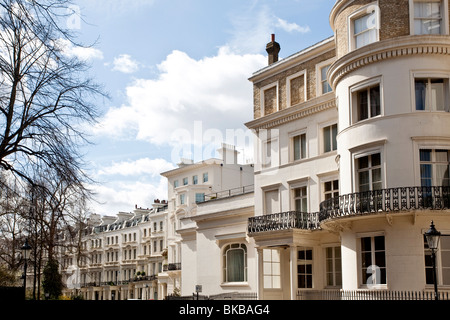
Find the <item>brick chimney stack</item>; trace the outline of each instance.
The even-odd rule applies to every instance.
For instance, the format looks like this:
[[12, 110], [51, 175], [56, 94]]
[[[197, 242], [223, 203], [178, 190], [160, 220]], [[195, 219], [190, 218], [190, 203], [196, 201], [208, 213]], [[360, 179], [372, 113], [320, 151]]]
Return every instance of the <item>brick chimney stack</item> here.
[[270, 65], [278, 61], [278, 55], [280, 51], [280, 44], [275, 41], [275, 34], [272, 34], [271, 37], [271, 42], [268, 43], [266, 47], [266, 50], [268, 54], [268, 61], [269, 65]]

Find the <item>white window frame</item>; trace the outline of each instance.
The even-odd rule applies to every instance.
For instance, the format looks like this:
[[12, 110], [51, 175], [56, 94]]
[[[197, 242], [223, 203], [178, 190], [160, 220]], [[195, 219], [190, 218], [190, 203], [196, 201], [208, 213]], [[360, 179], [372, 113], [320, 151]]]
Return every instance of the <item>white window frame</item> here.
[[[373, 191], [373, 170], [380, 169], [381, 187], [380, 189], [383, 189], [383, 161], [381, 152], [374, 152], [372, 153], [363, 155], [356, 158], [355, 157], [355, 161], [358, 161], [363, 158], [366, 157], [370, 157], [370, 163], [369, 163], [367, 168], [361, 169], [359, 167], [355, 162], [355, 172], [358, 191], [359, 192], [363, 192], [360, 190], [359, 172], [363, 171], [365, 172], [369, 172], [369, 180], [368, 184], [369, 186], [369, 190], [367, 191]], [[373, 166], [372, 161], [372, 156], [376, 154], [380, 154], [380, 164], [376, 166]]]
[[[323, 93], [323, 82], [326, 81], [328, 82], [327, 79], [322, 79], [322, 76], [321, 71], [323, 67], [330, 66], [335, 60], [335, 58], [332, 58], [325, 61], [316, 64], [316, 97], [318, 97], [326, 93]], [[334, 91], [332, 87], [331, 90], [333, 91], [327, 92], [329, 93]], [[328, 83], [330, 86], [331, 88], [331, 84]]]
[[[360, 48], [356, 48], [355, 32], [354, 27], [354, 21], [365, 16], [370, 14], [374, 12], [376, 17], [376, 23], [374, 27], [376, 31], [376, 39], [373, 43], [379, 41], [380, 37], [379, 35], [380, 25], [380, 12], [378, 4], [378, 1], [369, 4], [363, 7], [351, 14], [348, 18], [348, 39], [349, 51], [353, 51]], [[365, 46], [359, 47], [361, 48]]]
[[[337, 244], [331, 244], [324, 246], [324, 251], [323, 256], [325, 260], [325, 266], [324, 270], [325, 274], [325, 284], [326, 288], [341, 288], [342, 286], [342, 249], [340, 243], [335, 243]], [[337, 263], [336, 252], [336, 248], [340, 248], [341, 250], [341, 255], [339, 259], [340, 259], [341, 265], [340, 271], [341, 275], [341, 283], [337, 285], [337, 281], [336, 277], [337, 273], [336, 267]], [[327, 270], [327, 260], [331, 260], [332, 262], [332, 270], [330, 271]], [[332, 279], [333, 284], [329, 284], [328, 281], [328, 274], [331, 274], [333, 278], [333, 281]], [[332, 249], [332, 257], [328, 258], [327, 255], [327, 251], [328, 249]]]
[[[262, 153], [261, 158], [262, 162], [261, 164], [263, 169], [271, 168], [275, 168], [279, 166], [280, 164], [279, 138], [277, 137], [273, 137], [275, 138], [270, 138], [262, 142]], [[270, 147], [270, 156], [269, 153], [269, 145]]]
[[336, 140], [336, 145], [334, 151], [333, 149], [329, 151], [325, 151], [325, 128], [334, 126], [335, 124], [337, 127], [337, 132], [336, 137], [339, 133], [339, 126], [337, 122], [333, 121], [334, 122], [330, 122], [324, 123], [319, 126], [320, 138], [319, 137], [320, 144], [319, 146], [320, 150], [320, 154], [324, 154], [332, 152], [335, 152], [337, 149], [337, 142]]
[[[409, 0], [409, 6], [410, 28], [410, 35], [416, 35], [415, 32], [415, 24], [414, 26], [415, 19], [414, 4], [417, 2], [432, 2], [441, 3], [441, 35], [448, 35], [449, 33], [449, 21], [448, 14], [449, 10], [448, 1], [438, 0]], [[422, 35], [426, 35], [428, 34], [424, 34]]]
[[296, 201], [295, 194], [295, 190], [301, 188], [306, 188], [306, 201], [307, 209], [306, 211], [307, 213], [310, 207], [310, 196], [309, 179], [299, 179], [301, 180], [293, 181], [288, 181], [289, 185], [290, 199], [290, 211], [297, 211], [296, 208], [295, 199]]
[[303, 76], [304, 84], [304, 101], [299, 104], [306, 102], [308, 100], [307, 97], [308, 88], [307, 85], [307, 75], [306, 70], [304, 70], [287, 77], [286, 80], [286, 87], [287, 93], [286, 91], [287, 97], [286, 95], [287, 100], [287, 104], [288, 108], [293, 106], [291, 100], [291, 80], [296, 78], [299, 77]]
[[[291, 163], [294, 162], [301, 161], [308, 158], [308, 152], [309, 146], [307, 133], [307, 129], [305, 127], [304, 129], [298, 130], [294, 132], [289, 133], [289, 160]], [[295, 159], [295, 154], [294, 149], [295, 151], [294, 138], [305, 134], [305, 148], [304, 152], [305, 156], [300, 158], [301, 159]], [[300, 150], [300, 155], [301, 157], [302, 150]]]
[[[420, 71], [411, 71], [411, 85], [412, 91], [411, 89], [412, 112], [450, 112], [450, 73], [445, 73], [437, 71], [429, 70], [424, 70]], [[444, 110], [432, 110], [428, 109], [422, 110], [416, 110], [416, 96], [415, 83], [416, 79], [444, 79]], [[426, 89], [429, 90], [429, 88]]]
[[[309, 275], [311, 276], [311, 287], [300, 287], [298, 281], [298, 279], [300, 275], [298, 271], [298, 269], [296, 273], [297, 277], [297, 285], [298, 289], [303, 290], [313, 289], [314, 287], [314, 278], [315, 280], [314, 271], [314, 255], [315, 257], [314, 248], [312, 247], [297, 247], [297, 268], [301, 265], [308, 266], [306, 265], [311, 265], [311, 273], [306, 272], [302, 274], [306, 276]], [[302, 251], [311, 251], [311, 259], [300, 259], [299, 252]]]
[[[361, 288], [380, 289], [386, 289], [388, 285], [388, 266], [387, 245], [386, 236], [384, 231], [377, 231], [379, 232], [357, 233], [356, 236], [357, 240], [358, 264], [358, 281]], [[361, 238], [371, 238], [371, 247], [372, 263], [374, 260], [375, 249], [374, 244], [374, 238], [380, 236], [384, 236], [384, 246], [386, 277], [386, 284], [368, 284], [363, 282], [364, 277], [362, 273], [362, 259], [361, 255], [362, 251], [361, 244]]]
[[[235, 242], [237, 243], [228, 243], [223, 246], [222, 253], [222, 258], [223, 264], [222, 268], [223, 272], [222, 279], [223, 283], [238, 283], [240, 284], [247, 283], [248, 279], [248, 247], [246, 243], [239, 242], [239, 243]], [[228, 258], [227, 253], [231, 250], [240, 250], [244, 251], [244, 280], [240, 281], [229, 281], [228, 278]], [[238, 245], [238, 247], [233, 247], [233, 245]], [[244, 245], [245, 249], [243, 247]]]
[[435, 138], [431, 140], [427, 137], [412, 137], [414, 148], [414, 163], [415, 173], [414, 177], [415, 185], [419, 186], [421, 185], [420, 160], [420, 150], [424, 149], [441, 150], [450, 150], [450, 138], [443, 137], [439, 138]]
[[265, 92], [266, 91], [274, 87], [276, 88], [276, 108], [275, 112], [278, 111], [279, 111], [279, 84], [278, 82], [274, 82], [265, 86], [260, 89], [260, 109], [261, 117], [265, 116], [265, 107], [264, 103], [265, 99], [264, 100]]
[[[263, 199], [263, 215], [277, 213], [281, 212], [281, 199], [280, 188], [279, 184], [274, 185], [276, 186], [272, 186], [262, 187]], [[273, 211], [275, 212], [267, 213], [268, 212], [266, 204], [267, 202], [266, 203], [267, 193], [269, 192], [277, 192], [278, 196], [278, 209]]]
[[385, 174], [386, 170], [385, 166], [386, 164], [385, 158], [384, 147], [378, 146], [373, 148], [353, 153], [352, 157], [353, 171], [353, 180], [354, 192], [360, 192], [359, 187], [359, 182], [358, 169], [357, 160], [363, 157], [375, 154], [380, 153], [381, 163], [381, 180], [382, 178], [381, 185], [382, 183], [381, 189], [386, 189], [386, 178]]
[[[350, 88], [350, 119], [351, 123], [354, 124], [376, 118], [384, 115], [384, 99], [383, 80], [381, 76], [376, 77], [372, 78], [354, 85]], [[358, 120], [358, 107], [359, 109], [358, 100], [358, 92], [377, 86], [377, 84], [380, 88], [380, 114], [373, 117], [371, 117], [369, 111], [369, 117], [362, 120]], [[367, 107], [370, 108], [370, 105]]]
[[325, 200], [325, 183], [330, 182], [337, 180], [339, 184], [339, 188], [338, 190], [340, 195], [340, 193], [341, 183], [339, 177], [339, 173], [336, 171], [332, 171], [334, 172], [329, 172], [321, 174], [318, 174], [319, 179], [320, 191], [320, 202], [326, 201]]
[[[262, 274], [263, 278], [262, 285], [264, 289], [280, 290], [282, 287], [282, 265], [281, 267], [282, 262], [280, 249], [272, 249], [268, 248], [266, 249], [262, 249], [262, 264], [263, 270]], [[277, 252], [278, 259], [274, 259], [273, 251]]]
[[[443, 267], [442, 258], [442, 245], [439, 245], [439, 246], [435, 253], [436, 257], [436, 277], [438, 285], [438, 286], [442, 286], [446, 288], [448, 288], [450, 284], [450, 282], [449, 282], [445, 284], [443, 282], [443, 271], [442, 273], [443, 268], [448, 269], [450, 268], [450, 265], [444, 266]], [[426, 283], [426, 266], [425, 261], [424, 262], [424, 270], [425, 286], [429, 288], [430, 288], [434, 287], [432, 283]], [[423, 238], [424, 244], [424, 260], [425, 260], [425, 256], [425, 255], [430, 254], [431, 254], [431, 249], [425, 249], [426, 240], [424, 236]], [[438, 230], [441, 232], [442, 236], [447, 238], [450, 237], [450, 230]], [[426, 229], [422, 229], [421, 235], [422, 233], [422, 235], [428, 230]], [[446, 248], [445, 250], [447, 253], [450, 249], [450, 248]], [[442, 237], [441, 240], [442, 242]]]
[[179, 194], [179, 197], [180, 205], [186, 205], [187, 197], [186, 198], [186, 193], [183, 193]]
[[[419, 165], [422, 166], [422, 164], [431, 165], [432, 169], [431, 186], [440, 186], [443, 185], [439, 183], [437, 179], [436, 165], [438, 164], [442, 164], [445, 162], [438, 162], [436, 158], [436, 151], [438, 150], [447, 151], [447, 157], [450, 152], [450, 148], [449, 147], [445, 148], [431, 148], [425, 147], [419, 149], [419, 154], [421, 150], [431, 150], [431, 160], [429, 161], [421, 161], [419, 155]], [[422, 185], [422, 181], [420, 181], [419, 185]], [[422, 176], [420, 176], [420, 180], [421, 180], [422, 180]]]

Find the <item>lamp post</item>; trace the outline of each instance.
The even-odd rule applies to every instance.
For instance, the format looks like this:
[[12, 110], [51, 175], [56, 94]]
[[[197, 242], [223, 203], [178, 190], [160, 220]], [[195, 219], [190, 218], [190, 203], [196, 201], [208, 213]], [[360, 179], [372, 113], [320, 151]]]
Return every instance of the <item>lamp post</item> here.
[[438, 293], [437, 285], [436, 268], [436, 251], [438, 247], [441, 234], [441, 233], [436, 230], [433, 221], [431, 221], [430, 229], [425, 233], [426, 238], [427, 240], [428, 246], [431, 250], [432, 253], [431, 256], [433, 267], [433, 277], [435, 296], [435, 300], [439, 300]]
[[30, 249], [31, 251], [31, 247], [28, 243], [28, 238], [27, 240], [26, 238], [25, 243], [21, 248], [24, 260], [24, 273], [22, 278], [23, 278], [24, 295], [24, 299], [26, 299], [26, 284], [27, 266], [27, 262], [28, 258], [27, 254]]

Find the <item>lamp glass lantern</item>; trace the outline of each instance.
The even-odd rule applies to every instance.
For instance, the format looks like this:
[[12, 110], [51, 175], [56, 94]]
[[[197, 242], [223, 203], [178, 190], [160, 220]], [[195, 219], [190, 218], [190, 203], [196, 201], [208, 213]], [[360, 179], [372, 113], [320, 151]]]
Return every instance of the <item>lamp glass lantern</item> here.
[[425, 233], [425, 235], [427, 240], [428, 246], [431, 250], [437, 250], [439, 244], [441, 233], [436, 230], [434, 224], [432, 220], [429, 230]]
[[31, 247], [28, 242], [28, 238], [27, 240], [26, 238], [25, 243], [21, 248], [21, 249], [23, 256], [24, 260], [26, 261], [28, 257], [28, 251], [31, 250]]

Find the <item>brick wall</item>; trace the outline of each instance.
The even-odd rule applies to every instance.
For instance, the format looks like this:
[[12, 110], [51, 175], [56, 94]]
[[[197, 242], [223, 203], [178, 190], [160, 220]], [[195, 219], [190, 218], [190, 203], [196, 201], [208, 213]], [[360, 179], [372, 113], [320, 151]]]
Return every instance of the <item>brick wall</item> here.
[[[409, 0], [378, 0], [380, 11], [380, 41], [393, 38], [410, 35]], [[337, 52], [337, 57], [339, 58], [348, 53], [349, 43], [349, 38], [348, 34], [349, 30], [348, 21], [349, 16], [360, 8], [373, 2], [373, 0], [357, 0], [353, 1], [347, 1], [348, 3], [344, 8], [337, 16], [335, 20], [335, 29]], [[450, 5], [448, 14], [450, 16]]]
[[[317, 57], [302, 63], [301, 62], [286, 70], [254, 84], [254, 118], [256, 119], [261, 117], [261, 90], [268, 85], [278, 83], [278, 105], [280, 110], [286, 109], [288, 106], [287, 91], [287, 78], [295, 74], [306, 70], [306, 85], [304, 83], [304, 77], [302, 76], [291, 79], [291, 91], [290, 93], [291, 105], [304, 102], [304, 92], [306, 86], [308, 100], [316, 97], [316, 64], [334, 57], [335, 55], [335, 50], [331, 50]], [[273, 99], [274, 95], [273, 91], [266, 91], [264, 95], [265, 105], [264, 115], [267, 115], [276, 111], [274, 107]], [[272, 90], [276, 88], [270, 88], [267, 90]]]

